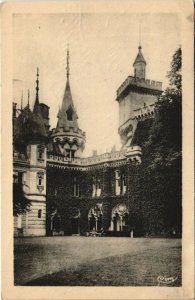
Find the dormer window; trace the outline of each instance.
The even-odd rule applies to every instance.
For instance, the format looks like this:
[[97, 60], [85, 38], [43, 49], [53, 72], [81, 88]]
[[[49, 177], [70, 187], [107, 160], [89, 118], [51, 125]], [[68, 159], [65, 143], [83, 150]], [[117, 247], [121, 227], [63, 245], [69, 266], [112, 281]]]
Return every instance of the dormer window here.
[[69, 121], [73, 121], [73, 110], [71, 106], [70, 106], [66, 112], [67, 116], [67, 120]]

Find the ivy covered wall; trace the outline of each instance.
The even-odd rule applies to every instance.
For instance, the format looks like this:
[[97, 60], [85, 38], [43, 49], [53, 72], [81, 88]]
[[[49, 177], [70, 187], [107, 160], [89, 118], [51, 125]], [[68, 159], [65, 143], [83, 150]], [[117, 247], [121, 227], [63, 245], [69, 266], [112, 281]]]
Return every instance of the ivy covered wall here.
[[[137, 145], [142, 146], [142, 164], [131, 163], [127, 161], [122, 165], [118, 166], [101, 166], [88, 170], [80, 171], [47, 166], [47, 233], [50, 234], [50, 215], [57, 209], [61, 219], [61, 226], [64, 234], [72, 234], [72, 219], [74, 210], [78, 209], [80, 213], [79, 220], [80, 233], [83, 234], [89, 230], [89, 223], [88, 216], [89, 210], [97, 204], [102, 204], [102, 208], [103, 214], [102, 219], [102, 223], [104, 231], [108, 231], [111, 224], [111, 217], [113, 208], [118, 204], [125, 204], [128, 210], [129, 226], [134, 229], [135, 236], [168, 236], [173, 234], [180, 235], [182, 226], [181, 217], [182, 210], [181, 199], [181, 165], [176, 161], [176, 165], [164, 168], [160, 170], [149, 168], [152, 157], [151, 150], [148, 146], [148, 141], [152, 124], [154, 119], [147, 119], [139, 122], [132, 142]], [[116, 195], [115, 190], [115, 172], [117, 169], [122, 175], [125, 171], [126, 177], [126, 194]], [[92, 197], [94, 178], [100, 178], [101, 193], [100, 197]], [[79, 197], [73, 195], [73, 177], [77, 177], [79, 188]]]

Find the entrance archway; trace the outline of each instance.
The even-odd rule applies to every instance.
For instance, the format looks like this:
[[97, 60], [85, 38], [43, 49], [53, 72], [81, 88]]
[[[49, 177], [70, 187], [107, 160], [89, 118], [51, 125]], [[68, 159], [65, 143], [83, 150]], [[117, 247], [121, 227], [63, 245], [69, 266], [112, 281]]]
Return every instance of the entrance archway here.
[[97, 204], [89, 210], [88, 216], [89, 224], [89, 228], [90, 230], [99, 231], [102, 229], [102, 224], [103, 226], [102, 219], [103, 214], [102, 209], [102, 204]]
[[72, 229], [72, 234], [80, 234], [80, 213], [79, 209], [75, 208], [73, 208], [72, 211], [71, 225]]
[[129, 227], [129, 212], [125, 204], [119, 204], [113, 208], [111, 218], [111, 230], [118, 231], [126, 231]]
[[96, 220], [94, 216], [95, 215], [91, 215], [89, 218], [89, 227], [90, 231], [95, 230], [96, 230]]
[[61, 219], [60, 215], [57, 211], [52, 215], [51, 220], [51, 231], [54, 233], [60, 233], [61, 229]]

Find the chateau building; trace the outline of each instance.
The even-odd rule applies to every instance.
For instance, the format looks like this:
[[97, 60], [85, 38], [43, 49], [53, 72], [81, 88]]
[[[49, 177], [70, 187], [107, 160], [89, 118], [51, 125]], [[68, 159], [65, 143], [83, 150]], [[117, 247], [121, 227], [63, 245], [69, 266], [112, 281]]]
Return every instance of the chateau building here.
[[137, 56], [133, 64], [134, 70], [134, 76], [128, 76], [118, 89], [116, 99], [119, 106], [119, 127], [118, 132], [120, 136], [122, 145], [120, 151], [113, 151], [99, 155], [94, 154], [90, 157], [83, 157], [86, 140], [86, 134], [79, 128], [78, 117], [71, 94], [69, 62], [69, 51], [67, 51], [67, 64], [66, 83], [64, 95], [57, 117], [56, 128], [50, 130], [49, 121], [49, 107], [39, 101], [39, 70], [37, 70], [36, 91], [36, 97], [33, 111], [31, 111], [28, 104], [25, 108], [20, 110], [13, 103], [13, 164], [14, 186], [20, 185], [26, 199], [30, 200], [31, 205], [29, 211], [14, 217], [14, 236], [23, 236], [66, 235], [84, 235], [90, 232], [103, 232], [107, 235], [124, 236], [140, 236], [148, 234], [150, 229], [147, 211], [150, 205], [143, 204], [141, 197], [134, 197], [141, 183], [137, 181], [137, 171], [142, 168], [143, 152], [142, 143], [136, 143], [139, 139], [139, 124], [144, 124], [144, 120], [149, 122], [153, 119], [155, 103], [162, 92], [162, 82], [146, 79], [146, 62], [143, 56], [140, 45]]

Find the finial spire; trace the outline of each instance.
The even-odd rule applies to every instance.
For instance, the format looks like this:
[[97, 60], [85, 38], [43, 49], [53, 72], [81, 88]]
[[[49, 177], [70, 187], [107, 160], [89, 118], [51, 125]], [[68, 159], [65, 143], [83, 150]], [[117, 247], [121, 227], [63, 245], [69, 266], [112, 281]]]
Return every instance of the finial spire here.
[[28, 104], [27, 102], [28, 109], [30, 106], [29, 104], [30, 100], [30, 92], [28, 88]]
[[39, 100], [39, 69], [37, 66], [37, 74], [36, 87], [36, 100]]
[[22, 90], [21, 97], [21, 111], [23, 108], [23, 92]]
[[67, 46], [67, 65], [66, 69], [67, 73], [66, 71], [67, 79], [68, 81], [69, 79], [70, 73], [69, 60], [70, 57], [69, 52], [69, 43]]
[[141, 47], [140, 49], [141, 45], [141, 22], [139, 19], [139, 45], [138, 49], [141, 50]]

